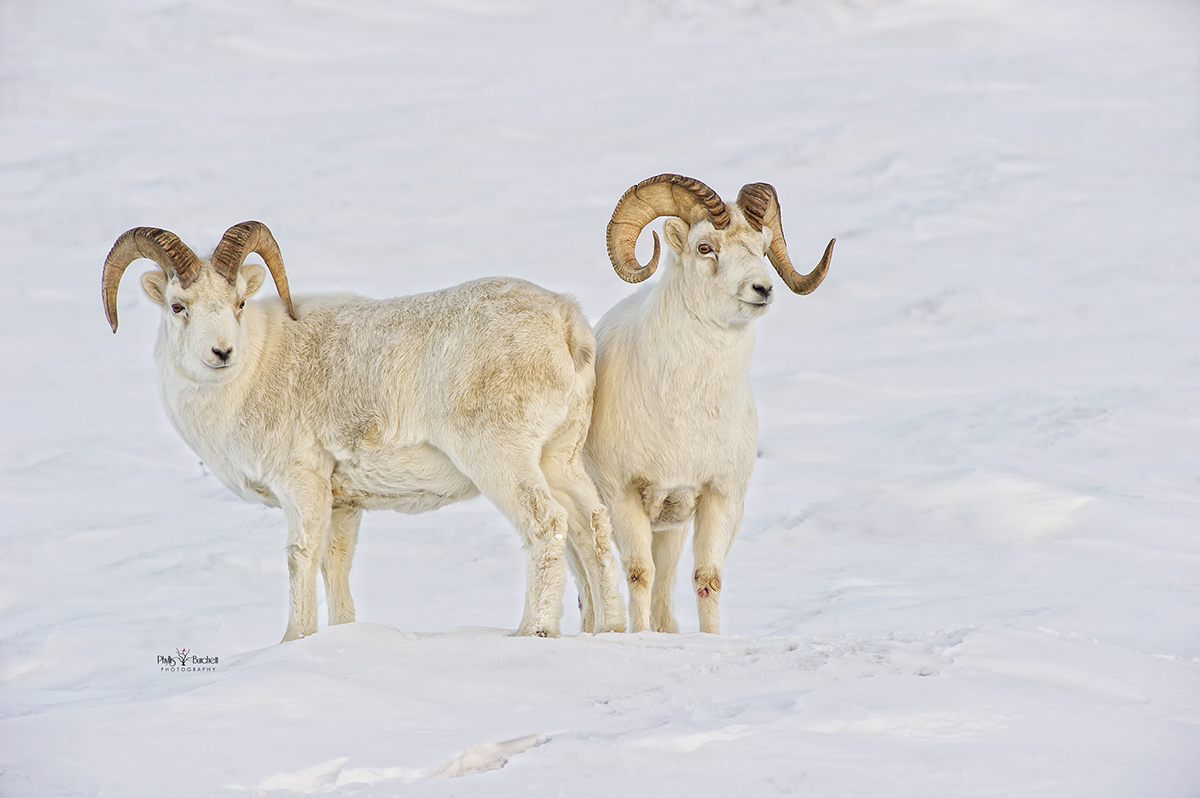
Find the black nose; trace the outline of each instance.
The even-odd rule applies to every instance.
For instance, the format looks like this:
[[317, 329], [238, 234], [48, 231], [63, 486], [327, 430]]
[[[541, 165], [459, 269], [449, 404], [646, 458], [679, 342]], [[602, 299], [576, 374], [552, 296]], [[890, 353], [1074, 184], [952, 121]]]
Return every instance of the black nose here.
[[765, 286], [765, 285], [756, 283], [752, 285], [753, 290], [759, 294], [764, 299], [769, 298], [773, 290], [771, 286]]
[[232, 352], [232, 345], [223, 349], [215, 347], [212, 348], [212, 352], [219, 358], [222, 363], [227, 362]]

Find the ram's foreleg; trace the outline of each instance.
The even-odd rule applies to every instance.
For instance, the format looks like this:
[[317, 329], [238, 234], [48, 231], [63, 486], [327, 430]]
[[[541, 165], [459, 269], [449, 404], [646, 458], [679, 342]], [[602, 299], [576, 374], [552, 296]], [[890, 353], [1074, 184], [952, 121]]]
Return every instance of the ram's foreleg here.
[[742, 494], [734, 497], [711, 490], [702, 494], [697, 504], [693, 544], [695, 563], [692, 579], [697, 602], [700, 631], [704, 633], [720, 634], [719, 596], [722, 584], [722, 573], [725, 557], [740, 526], [744, 507]]
[[652, 627], [656, 632], [673, 633], [679, 632], [673, 606], [673, 590], [678, 562], [687, 535], [687, 524], [676, 527], [654, 531], [652, 542], [652, 555], [655, 566], [655, 576], [651, 591], [651, 619]]
[[621, 558], [627, 581], [629, 593], [629, 627], [632, 632], [651, 630], [651, 588], [655, 578], [655, 566], [651, 548], [652, 534], [649, 519], [644, 509], [641, 492], [631, 484], [622, 492], [612, 497], [609, 503], [613, 532]]
[[315, 476], [306, 475], [294, 479], [284, 489], [275, 491], [280, 500], [288, 524], [287, 556], [289, 575], [289, 611], [287, 627], [283, 638], [285, 642], [315, 633], [317, 629], [317, 602], [316, 579], [318, 564], [323, 554], [331, 518], [332, 497], [328, 481]]

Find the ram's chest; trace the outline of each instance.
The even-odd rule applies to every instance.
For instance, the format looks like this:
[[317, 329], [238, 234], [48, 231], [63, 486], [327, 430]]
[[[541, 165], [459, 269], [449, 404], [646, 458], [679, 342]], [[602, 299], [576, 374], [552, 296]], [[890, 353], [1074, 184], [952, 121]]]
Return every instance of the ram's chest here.
[[279, 507], [280, 503], [276, 491], [270, 486], [275, 482], [272, 469], [255, 450], [239, 447], [205, 445], [205, 440], [196, 443], [189, 442], [194, 451], [200, 455], [206, 466], [224, 485], [243, 500], [262, 503], [272, 507]]
[[231, 445], [226, 441], [224, 446], [208, 445], [204, 441], [193, 447], [202, 458], [207, 466], [220, 481], [243, 500], [262, 503], [272, 507], [281, 506], [276, 491], [272, 486], [278, 481], [274, 478], [278, 469], [272, 467], [272, 463], [266, 452], [255, 447], [242, 445]]
[[713, 391], [708, 393], [682, 394], [674, 388], [659, 384], [659, 402], [648, 396], [640, 411], [651, 423], [641, 425], [646, 435], [636, 443], [664, 474], [672, 473], [679, 480], [699, 480], [701, 484], [723, 473], [740, 472], [752, 466], [756, 445], [757, 431], [756, 412], [748, 390], [736, 393]]
[[227, 398], [222, 402], [199, 392], [171, 391], [163, 390], [163, 404], [168, 416], [183, 440], [203, 461], [206, 467], [232, 492], [244, 500], [279, 507], [289, 484], [293, 484], [298, 468], [317, 474], [328, 468], [329, 457], [320, 449], [311, 433], [301, 425], [289, 426], [278, 422], [287, 415], [247, 412], [245, 403], [241, 404], [241, 413], [232, 412], [240, 404]]
[[645, 425], [634, 450], [626, 451], [632, 469], [633, 485], [640, 495], [644, 509], [653, 529], [659, 530], [680, 526], [693, 518], [698, 503], [705, 492], [712, 490], [729, 495], [741, 494], [753, 469], [757, 446], [756, 414], [748, 384], [706, 385], [702, 377], [694, 377], [691, 383], [672, 383], [668, 378], [654, 385], [657, 396], [646, 397], [641, 412], [653, 417], [653, 423]]
[[721, 417], [695, 416], [662, 418], [658, 424], [643, 430], [644, 435], [625, 454], [632, 487], [638, 492], [644, 510], [654, 530], [667, 529], [687, 523], [693, 516], [702, 495], [711, 490], [728, 495], [738, 495], [744, 490], [754, 466], [756, 443], [753, 407]]

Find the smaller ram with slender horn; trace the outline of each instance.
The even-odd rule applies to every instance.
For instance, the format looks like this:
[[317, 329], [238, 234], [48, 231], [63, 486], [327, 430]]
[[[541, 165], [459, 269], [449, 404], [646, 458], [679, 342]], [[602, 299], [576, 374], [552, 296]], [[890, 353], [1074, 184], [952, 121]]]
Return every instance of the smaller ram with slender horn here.
[[676, 568], [689, 526], [694, 525], [692, 579], [702, 632], [719, 633], [719, 600], [725, 556], [739, 528], [757, 449], [757, 419], [749, 378], [755, 322], [775, 297], [764, 255], [792, 293], [810, 294], [825, 278], [834, 243], [831, 239], [817, 267], [807, 275], [796, 272], [788, 255], [775, 188], [762, 182], [745, 185], [731, 207], [700, 180], [666, 173], [633, 185], [619, 200], [608, 226], [608, 255], [620, 278], [635, 284], [654, 274], [662, 254], [657, 232], [650, 262], [641, 267], [633, 250], [640, 232], [657, 217], [668, 217], [662, 227], [669, 247], [661, 279], [643, 287], [614, 306], [597, 324], [597, 387], [591, 428], [585, 448], [585, 463], [611, 513], [613, 530], [628, 582], [631, 631], [677, 632], [672, 596]]
[[[624, 618], [608, 515], [580, 459], [593, 403], [595, 339], [575, 301], [514, 278], [485, 279], [430, 293], [386, 300], [340, 297], [291, 297], [279, 247], [265, 224], [247, 221], [228, 229], [209, 260], [199, 258], [175, 234], [156, 228], [137, 227], [120, 236], [106, 260], [101, 284], [105, 311], [114, 333], [117, 328], [117, 290], [123, 273], [134, 260], [145, 257], [160, 267], [141, 276], [142, 289], [163, 312], [155, 352], [160, 396], [174, 428], [225, 485], [242, 498], [282, 508], [286, 519], [290, 601], [285, 641], [311, 634], [317, 630], [316, 572], [323, 574], [331, 625], [355, 620], [348, 578], [363, 509], [423, 512], [483, 493], [515, 525], [527, 551], [526, 601], [519, 634], [556, 636], [568, 563], [579, 586], [584, 631], [623, 630]], [[253, 252], [263, 257], [280, 297], [247, 303], [266, 280], [263, 267], [245, 260]]]

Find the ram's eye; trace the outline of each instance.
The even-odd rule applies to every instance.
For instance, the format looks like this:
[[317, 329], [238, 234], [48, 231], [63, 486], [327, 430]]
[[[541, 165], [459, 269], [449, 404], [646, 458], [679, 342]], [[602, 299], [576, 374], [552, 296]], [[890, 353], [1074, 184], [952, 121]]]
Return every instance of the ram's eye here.
[[246, 302], [245, 300], [242, 300], [238, 306], [239, 310], [244, 309]]
[[178, 303], [173, 303], [171, 306], [172, 311], [177, 314], [183, 312], [185, 308], [182, 304]]
[[698, 252], [703, 255], [711, 254], [715, 250], [707, 243], [700, 243], [698, 246]]

